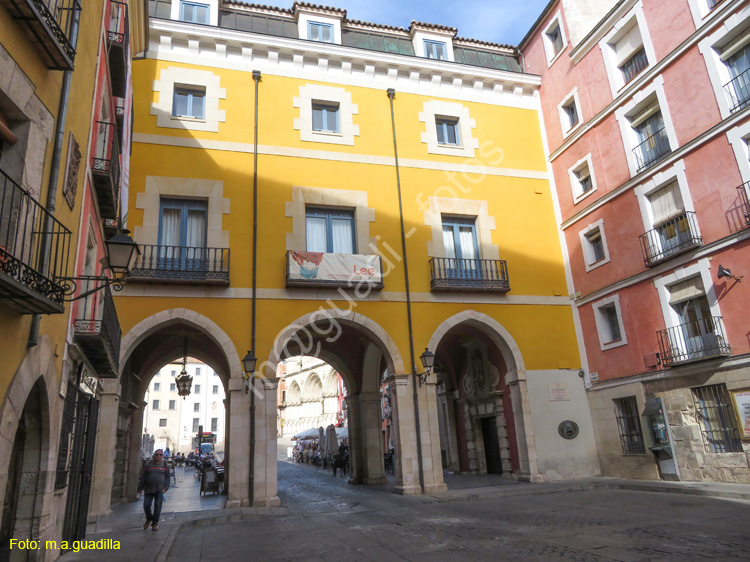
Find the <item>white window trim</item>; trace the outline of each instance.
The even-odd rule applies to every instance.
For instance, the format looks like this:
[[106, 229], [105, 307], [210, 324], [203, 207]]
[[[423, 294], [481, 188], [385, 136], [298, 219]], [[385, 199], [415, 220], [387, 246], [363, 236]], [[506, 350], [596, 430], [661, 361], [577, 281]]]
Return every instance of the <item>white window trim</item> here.
[[[185, 0], [190, 3], [207, 5], [209, 8], [209, 20], [208, 24], [214, 26], [218, 26], [219, 0]], [[172, 0], [171, 7], [171, 19], [174, 21], [180, 21], [180, 11], [182, 0]], [[204, 24], [195, 24], [198, 25], [206, 25]], [[192, 23], [190, 22], [182, 22], [185, 23]]]
[[[469, 109], [462, 104], [435, 100], [430, 100], [423, 103], [423, 111], [419, 113], [419, 121], [425, 124], [425, 131], [421, 132], [421, 142], [427, 145], [428, 153], [433, 154], [474, 158], [475, 150], [479, 148], [479, 141], [472, 136], [472, 129], [476, 128], [476, 121], [470, 117]], [[458, 121], [457, 133], [460, 139], [458, 145], [439, 144], [437, 135], [436, 118], [452, 118]]]
[[665, 325], [668, 328], [680, 325], [681, 321], [677, 313], [669, 303], [671, 295], [670, 287], [682, 281], [696, 276], [700, 276], [712, 316], [716, 317], [721, 316], [718, 300], [716, 295], [710, 270], [710, 262], [709, 258], [703, 258], [693, 265], [680, 269], [676, 270], [671, 274], [658, 278], [654, 280], [654, 285], [657, 291], [659, 298]]
[[[455, 61], [453, 50], [452, 36], [447, 34], [431, 33], [421, 30], [415, 30], [412, 37], [412, 42], [416, 56], [426, 58], [426, 54], [424, 46], [424, 41], [426, 40], [445, 44], [445, 61]], [[444, 62], [434, 59], [428, 59], [437, 62]]]
[[[562, 54], [568, 45], [565, 31], [561, 15], [561, 11], [558, 10], [551, 19], [548, 24], [542, 32], [542, 39], [548, 66], [548, 69]], [[558, 25], [560, 30], [562, 41], [562, 46], [559, 52], [554, 53], [554, 46], [551, 41], [548, 34], [555, 25]]]
[[728, 140], [734, 151], [743, 184], [750, 181], [750, 120], [731, 129], [727, 133]]
[[[334, 16], [327, 16], [323, 14], [315, 13], [307, 13], [300, 11], [298, 19], [298, 34], [300, 39], [308, 40], [308, 25], [310, 22], [324, 24], [333, 26], [332, 33], [332, 43], [338, 44], [342, 44], [341, 29], [341, 18]], [[323, 41], [317, 43], [326, 44]]]
[[[606, 238], [605, 231], [603, 225], [603, 219], [600, 219], [590, 224], [579, 232], [579, 236], [584, 259], [585, 268], [587, 272], [591, 271], [608, 263], [611, 261]], [[604, 258], [598, 261], [592, 261], [593, 257], [591, 250], [591, 244], [587, 235], [596, 230], [598, 230], [601, 238], [604, 254]]]
[[[219, 123], [226, 122], [226, 112], [219, 109], [219, 99], [226, 99], [226, 89], [220, 87], [220, 76], [208, 71], [170, 66], [160, 71], [159, 80], [153, 81], [153, 91], [158, 93], [158, 101], [151, 105], [150, 114], [157, 116], [157, 127], [211, 132], [219, 132]], [[176, 86], [185, 88], [200, 87], [205, 88], [204, 107], [204, 118], [182, 117], [173, 116], [174, 90]]]
[[622, 106], [615, 111], [615, 116], [620, 125], [625, 153], [631, 177], [637, 175], [637, 164], [633, 149], [639, 144], [635, 130], [631, 127], [631, 121], [628, 115], [633, 113], [637, 108], [643, 109], [650, 103], [650, 99], [655, 94], [662, 116], [671, 150], [674, 152], [679, 146], [672, 119], [668, 107], [664, 90], [664, 81], [663, 76], [659, 75], [648, 85], [634, 95], [630, 102]]
[[616, 63], [616, 55], [612, 44], [616, 35], [624, 28], [630, 27], [635, 19], [639, 31], [648, 62], [650, 67], [656, 64], [657, 60], [644, 15], [643, 10], [642, 0], [639, 0], [630, 11], [623, 16], [613, 27], [608, 34], [601, 39], [598, 44], [603, 56], [605, 69], [607, 74], [613, 98], [617, 97], [618, 92], [626, 85], [621, 72]]
[[[679, 160], [669, 168], [655, 175], [648, 181], [643, 184], [639, 185], [634, 189], [634, 193], [637, 198], [641, 214], [644, 229], [644, 233], [653, 229], [654, 225], [653, 211], [651, 203], [649, 199], [650, 195], [676, 180], [685, 212], [696, 212], [694, 207], [687, 181], [685, 169], [685, 164], [683, 160]], [[700, 231], [696, 219], [695, 224], [696, 230], [695, 235], [700, 237]]]
[[[300, 109], [300, 118], [294, 118], [294, 129], [300, 131], [300, 139], [303, 141], [354, 146], [354, 137], [360, 134], [359, 125], [354, 124], [353, 116], [358, 114], [358, 105], [353, 103], [351, 93], [342, 88], [310, 84], [306, 84], [299, 89], [299, 96], [293, 98], [293, 106]], [[312, 102], [339, 104], [339, 133], [313, 130]]]
[[713, 10], [709, 9], [708, 0], [687, 0], [695, 25], [696, 29], [702, 27], [713, 16], [722, 10], [725, 6], [731, 2], [731, 0], [727, 0], [723, 5], [716, 6]]
[[[557, 106], [560, 119], [563, 138], [567, 138], [569, 136], [577, 129], [582, 126], [584, 122], [580, 103], [578, 95], [578, 89], [576, 86]], [[574, 125], [569, 126], [569, 121], [567, 113], [564, 108], [572, 102], [575, 106], [576, 112], [577, 112], [578, 120]]]
[[[619, 295], [613, 295], [593, 303], [592, 304], [601, 352], [611, 349], [627, 345], [627, 341], [620, 304]], [[609, 341], [609, 326], [605, 318], [602, 309], [607, 308], [614, 305], [616, 311], [621, 338], [619, 340]]]
[[[591, 153], [589, 153], [573, 165], [568, 171], [574, 204], [576, 204], [588, 197], [598, 189], [593, 167]], [[584, 193], [575, 172], [583, 163], [586, 163], [588, 168], [592, 184], [592, 188], [588, 191]]]
[[726, 19], [716, 32], [705, 38], [698, 43], [698, 49], [703, 56], [719, 108], [722, 119], [725, 119], [731, 115], [728, 97], [723, 86], [730, 81], [731, 77], [728, 68], [721, 60], [721, 53], [717, 45], [722, 45], [726, 36], [731, 33], [739, 26], [746, 26], [750, 17], [750, 4], [741, 10]]

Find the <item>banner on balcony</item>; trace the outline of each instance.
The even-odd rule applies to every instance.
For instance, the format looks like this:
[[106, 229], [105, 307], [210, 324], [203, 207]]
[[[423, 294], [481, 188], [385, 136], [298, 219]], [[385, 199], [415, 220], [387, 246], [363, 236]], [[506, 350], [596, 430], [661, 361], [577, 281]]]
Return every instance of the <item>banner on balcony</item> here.
[[382, 286], [382, 268], [380, 256], [374, 255], [343, 254], [289, 251], [287, 257], [287, 283], [304, 285], [325, 284], [354, 286], [361, 284]]

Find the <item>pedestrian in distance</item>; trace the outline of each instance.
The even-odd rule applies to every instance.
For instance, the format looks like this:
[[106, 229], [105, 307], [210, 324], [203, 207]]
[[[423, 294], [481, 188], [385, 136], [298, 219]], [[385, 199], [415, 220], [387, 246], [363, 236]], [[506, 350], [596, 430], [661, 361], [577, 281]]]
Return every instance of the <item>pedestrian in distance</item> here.
[[143, 527], [144, 530], [151, 526], [153, 531], [157, 531], [164, 498], [164, 493], [169, 489], [170, 483], [169, 469], [165, 460], [162, 449], [157, 449], [153, 454], [152, 459], [143, 468], [140, 475], [138, 486], [138, 493], [143, 492], [144, 498], [143, 505], [146, 517], [146, 521]]

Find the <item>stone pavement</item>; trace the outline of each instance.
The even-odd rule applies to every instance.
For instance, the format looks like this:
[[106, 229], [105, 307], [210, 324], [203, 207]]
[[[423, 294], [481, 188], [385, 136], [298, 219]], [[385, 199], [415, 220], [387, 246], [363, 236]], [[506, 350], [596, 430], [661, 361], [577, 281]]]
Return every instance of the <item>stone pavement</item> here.
[[279, 493], [283, 506], [276, 508], [211, 509], [221, 505], [221, 496], [200, 498], [190, 476], [181, 475], [177, 488], [170, 490], [160, 531], [142, 531], [143, 518], [140, 502], [116, 507], [114, 514], [88, 530], [87, 540], [109, 538], [121, 541], [121, 551], [83, 551], [64, 555], [60, 561], [87, 560], [137, 561], [328, 560], [430, 560], [497, 560], [539, 561], [564, 559], [613, 561], [714, 560], [748, 559], [750, 544], [750, 485], [728, 484], [675, 483], [598, 478], [559, 483], [521, 484], [490, 476], [483, 477], [447, 475], [448, 492], [410, 497], [387, 493], [389, 487], [353, 486], [320, 470], [279, 461]]

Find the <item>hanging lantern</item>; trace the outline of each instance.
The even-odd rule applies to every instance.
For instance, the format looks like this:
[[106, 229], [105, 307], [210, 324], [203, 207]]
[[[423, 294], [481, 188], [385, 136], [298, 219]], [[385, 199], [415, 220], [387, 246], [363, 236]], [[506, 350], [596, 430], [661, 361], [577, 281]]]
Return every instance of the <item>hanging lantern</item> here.
[[190, 395], [191, 391], [192, 381], [192, 377], [188, 374], [184, 365], [183, 364], [183, 369], [175, 379], [177, 387], [178, 395], [184, 398]]

